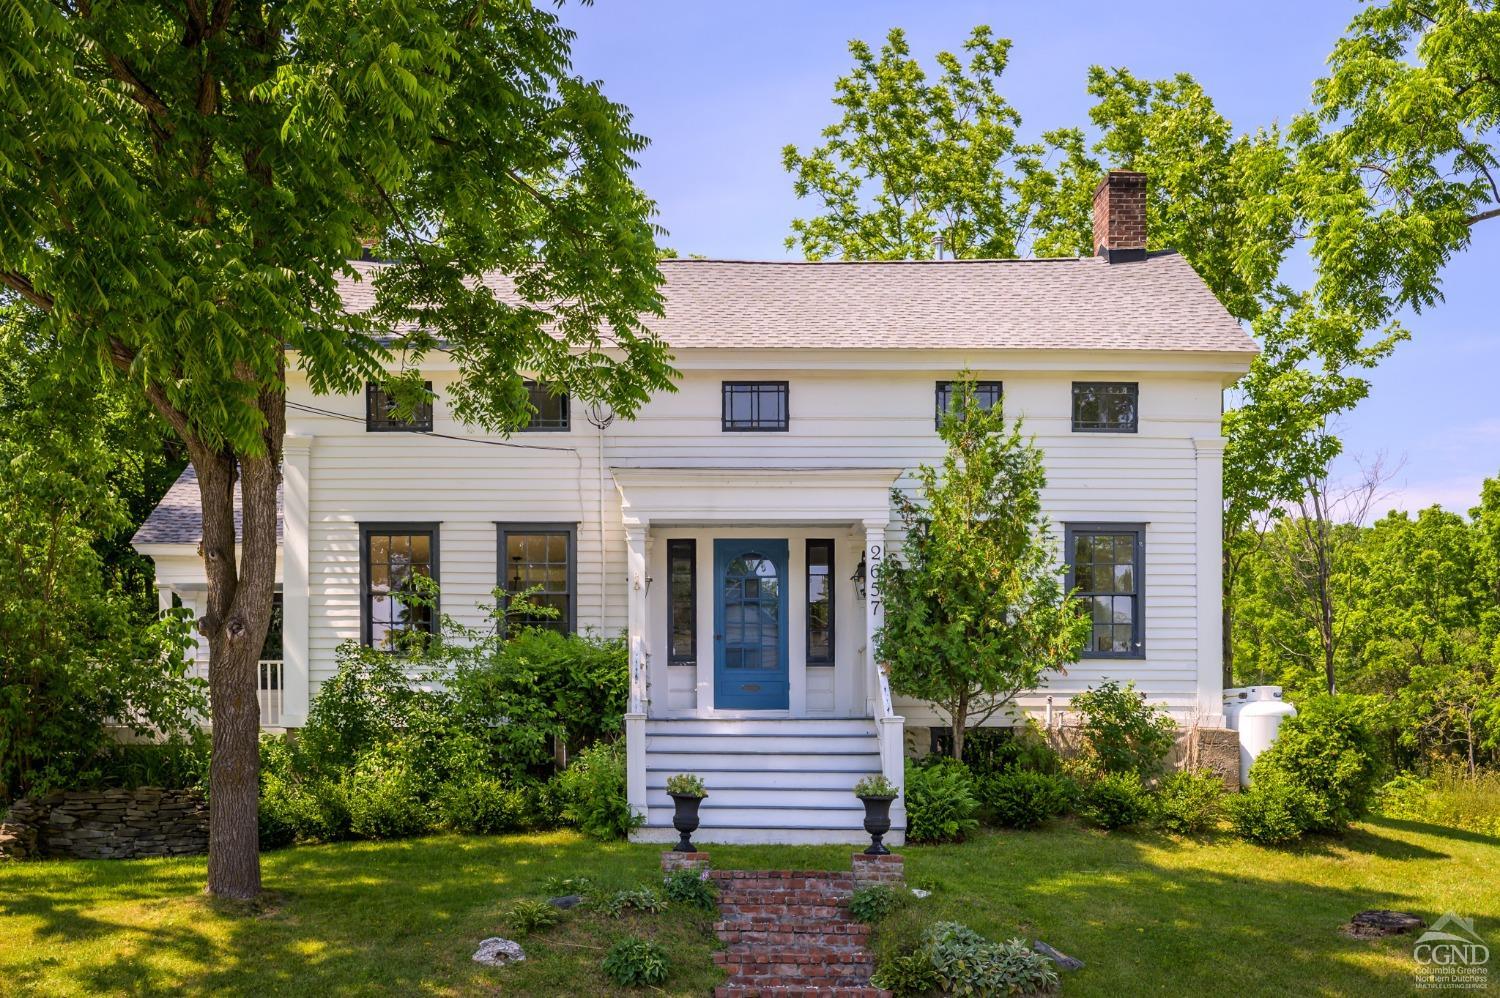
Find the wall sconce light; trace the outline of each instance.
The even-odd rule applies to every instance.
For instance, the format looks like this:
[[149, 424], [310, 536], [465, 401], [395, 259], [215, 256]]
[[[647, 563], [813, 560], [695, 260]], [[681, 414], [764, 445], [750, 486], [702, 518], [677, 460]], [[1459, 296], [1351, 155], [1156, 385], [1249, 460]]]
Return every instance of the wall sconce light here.
[[867, 569], [865, 555], [862, 552], [860, 560], [853, 575], [849, 579], [854, 583], [857, 599], [862, 600], [866, 599], [866, 591]]

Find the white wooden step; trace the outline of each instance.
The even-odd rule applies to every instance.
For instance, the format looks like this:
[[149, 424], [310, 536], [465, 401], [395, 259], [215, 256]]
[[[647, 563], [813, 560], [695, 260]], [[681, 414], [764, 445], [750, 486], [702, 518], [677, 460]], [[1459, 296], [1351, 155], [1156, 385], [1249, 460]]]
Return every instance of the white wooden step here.
[[704, 775], [715, 772], [814, 771], [818, 772], [875, 773], [880, 772], [880, 756], [877, 750], [832, 751], [813, 753], [786, 753], [729, 749], [711, 752], [652, 752], [648, 740], [647, 769], [675, 773]]
[[862, 734], [874, 737], [877, 732], [875, 722], [868, 718], [749, 718], [743, 719], [684, 718], [680, 719], [652, 719], [645, 722], [648, 735], [665, 734], [704, 734], [716, 737], [731, 737], [742, 734], [794, 734], [847, 733]]
[[[768, 771], [757, 767], [746, 770], [705, 772], [698, 770], [688, 770], [704, 778], [710, 793], [731, 789], [756, 788], [776, 792], [793, 790], [826, 791], [837, 793], [850, 792], [861, 774], [844, 771], [807, 770], [803, 771]], [[664, 790], [666, 779], [684, 770], [677, 769], [658, 769], [651, 765], [652, 759], [648, 757], [646, 785], [649, 790]]]
[[810, 733], [749, 733], [730, 736], [721, 734], [683, 734], [671, 733], [647, 734], [648, 753], [702, 753], [718, 751], [765, 752], [818, 755], [878, 752], [878, 743], [873, 735], [857, 733], [816, 734]]
[[[823, 807], [710, 807], [706, 800], [700, 810], [700, 829], [705, 833], [715, 828], [731, 827], [806, 828], [863, 828], [864, 807], [856, 800], [857, 809], [839, 809]], [[671, 826], [674, 810], [671, 806], [648, 807], [647, 825]]]
[[[767, 787], [727, 788], [717, 782], [708, 788], [708, 796], [699, 808], [712, 809], [728, 806], [748, 807], [763, 806], [794, 806], [808, 808], [863, 809], [863, 805], [852, 793], [853, 780], [834, 788], [806, 788], [794, 789]], [[673, 800], [663, 788], [652, 788], [648, 786], [647, 801], [650, 806], [675, 807]]]
[[[750, 845], [755, 844], [796, 845], [846, 844], [854, 846], [869, 845], [870, 837], [860, 828], [829, 827], [795, 828], [756, 825], [744, 827], [719, 827], [711, 829], [701, 829], [693, 834], [692, 840], [696, 845], [707, 847], [716, 844]], [[631, 833], [631, 841], [654, 843], [673, 843], [679, 840], [679, 834], [669, 825], [646, 825]], [[883, 838], [889, 846], [898, 847], [904, 844], [904, 833], [894, 830]]]

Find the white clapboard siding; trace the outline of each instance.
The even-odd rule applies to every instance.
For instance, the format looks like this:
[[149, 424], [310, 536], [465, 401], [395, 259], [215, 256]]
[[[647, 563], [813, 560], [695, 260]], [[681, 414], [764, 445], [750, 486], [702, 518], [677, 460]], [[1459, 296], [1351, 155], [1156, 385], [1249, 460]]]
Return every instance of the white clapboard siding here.
[[[565, 522], [577, 525], [577, 602], [579, 627], [618, 634], [626, 617], [625, 544], [620, 501], [609, 467], [814, 469], [901, 468], [940, 463], [943, 449], [933, 426], [934, 382], [952, 373], [800, 370], [783, 354], [766, 356], [754, 370], [685, 370], [677, 392], [658, 395], [632, 420], [615, 420], [606, 432], [601, 490], [600, 434], [575, 402], [570, 432], [516, 433], [509, 442], [564, 450], [504, 447], [416, 435], [364, 432], [362, 397], [316, 398], [294, 384], [292, 400], [345, 414], [349, 420], [294, 411], [293, 431], [313, 436], [309, 516], [310, 672], [314, 685], [332, 675], [338, 643], [359, 638], [359, 523], [375, 521], [438, 522], [443, 611], [474, 624], [497, 579], [496, 522]], [[1071, 373], [998, 370], [975, 373], [1004, 381], [1007, 413], [1020, 414], [1044, 451], [1048, 482], [1043, 498], [1059, 539], [1066, 521], [1145, 522], [1145, 659], [1080, 662], [1024, 702], [1037, 708], [1049, 693], [1062, 700], [1107, 676], [1133, 680], [1154, 699], [1185, 706], [1194, 703], [1198, 679], [1198, 484], [1194, 439], [1218, 436], [1222, 374], [1126, 372], [1080, 375], [1080, 380], [1128, 380], [1140, 383], [1140, 431], [1136, 434], [1071, 433]], [[785, 433], [722, 433], [720, 382], [761, 378], [790, 381], [790, 430]], [[502, 439], [452, 421], [441, 398], [450, 375], [434, 370], [437, 433]], [[940, 723], [924, 705], [898, 702], [913, 724]], [[844, 617], [838, 627], [862, 627], [862, 620]], [[840, 565], [838, 584], [844, 585], [851, 566]]]

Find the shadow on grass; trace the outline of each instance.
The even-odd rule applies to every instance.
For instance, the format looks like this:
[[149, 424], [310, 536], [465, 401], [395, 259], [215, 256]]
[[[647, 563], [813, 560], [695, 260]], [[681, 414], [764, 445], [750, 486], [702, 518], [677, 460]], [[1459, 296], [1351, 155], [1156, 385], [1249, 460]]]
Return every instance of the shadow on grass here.
[[1382, 815], [1372, 815], [1363, 820], [1365, 824], [1418, 833], [1463, 842], [1492, 846], [1500, 846], [1500, 837], [1470, 830], [1433, 824], [1407, 819], [1394, 818]]

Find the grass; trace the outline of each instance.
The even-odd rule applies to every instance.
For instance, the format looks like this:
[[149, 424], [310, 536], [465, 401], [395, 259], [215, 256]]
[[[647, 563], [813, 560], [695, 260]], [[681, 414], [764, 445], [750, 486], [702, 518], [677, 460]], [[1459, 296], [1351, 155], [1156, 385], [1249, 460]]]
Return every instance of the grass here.
[[[480, 938], [506, 934], [505, 913], [518, 898], [543, 896], [548, 876], [588, 876], [603, 888], [627, 888], [658, 880], [658, 847], [590, 843], [570, 833], [491, 838], [433, 837], [396, 843], [300, 847], [264, 857], [268, 901], [250, 910], [211, 902], [200, 894], [202, 859], [117, 862], [58, 861], [0, 866], [0, 991], [50, 995], [182, 993], [303, 994], [611, 994], [598, 963], [615, 938], [647, 934], [667, 947], [674, 961], [664, 994], [706, 994], [720, 978], [711, 963], [711, 915], [685, 910], [615, 919], [575, 910], [556, 926], [522, 938], [528, 961], [502, 969], [483, 969], [468, 959]], [[963, 845], [906, 848], [908, 881], [934, 893], [910, 905], [897, 919], [960, 920], [993, 938], [1039, 937], [1088, 965], [1063, 979], [1066, 995], [1219, 993], [1229, 987], [1244, 994], [1397, 994], [1413, 990], [1409, 938], [1368, 942], [1344, 938], [1337, 930], [1358, 909], [1388, 907], [1414, 912], [1431, 921], [1449, 909], [1475, 919], [1478, 933], [1500, 948], [1500, 838], [1385, 818], [1364, 822], [1342, 840], [1320, 840], [1289, 850], [1268, 850], [1220, 837], [1197, 842], [1150, 834], [1106, 834], [1063, 822], [1035, 832], [986, 832]], [[716, 847], [711, 850], [717, 868], [848, 868], [848, 847]]]

